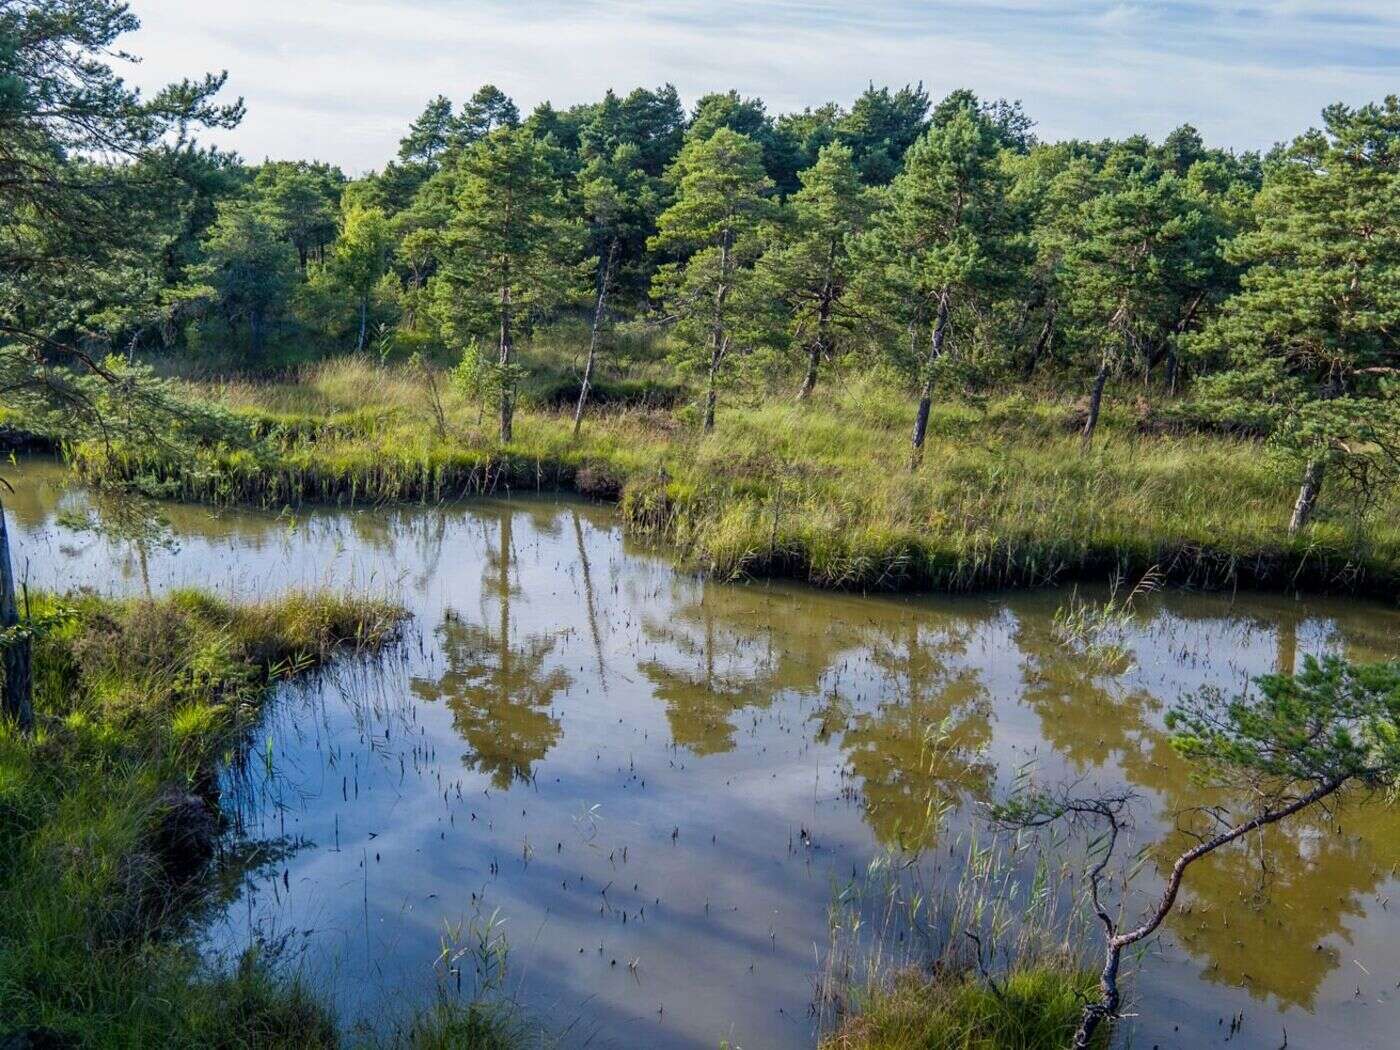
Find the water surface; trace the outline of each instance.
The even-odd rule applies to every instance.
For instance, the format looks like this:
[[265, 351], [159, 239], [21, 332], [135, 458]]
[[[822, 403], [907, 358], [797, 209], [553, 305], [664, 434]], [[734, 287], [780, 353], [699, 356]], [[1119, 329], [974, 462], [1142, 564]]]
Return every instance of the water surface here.
[[[1040, 778], [1137, 789], [1140, 838], [1154, 840], [1204, 801], [1160, 731], [1165, 705], [1202, 684], [1236, 689], [1252, 674], [1294, 667], [1304, 653], [1341, 652], [1361, 660], [1400, 653], [1400, 613], [1372, 603], [1170, 593], [1145, 599], [1125, 640], [1131, 659], [1109, 668], [1065, 650], [1050, 629], [1067, 592], [929, 599], [866, 598], [776, 585], [715, 585], [676, 571], [664, 556], [628, 544], [608, 507], [556, 500], [480, 501], [443, 507], [258, 513], [164, 506], [170, 529], [152, 530], [66, 484], [56, 468], [41, 462], [24, 466], [7, 504], [16, 526], [17, 568], [35, 586], [137, 593], [193, 584], [248, 598], [303, 586], [359, 587], [401, 599], [416, 616], [405, 651], [379, 664], [350, 663], [279, 698], [233, 786], [244, 833], [270, 847], [206, 937], [211, 952], [234, 953], [255, 942], [278, 943], [314, 982], [330, 989], [347, 1024], [385, 1025], [428, 997], [453, 957], [470, 982], [472, 936], [504, 935], [507, 990], [581, 1046], [678, 1048], [812, 1046], [812, 990], [828, 940], [827, 909], [835, 893], [885, 849], [938, 849], [977, 822], [976, 808], [1030, 761]], [[1400, 907], [1389, 907], [1400, 857], [1400, 815], [1381, 805], [1307, 820], [1192, 871], [1180, 915], [1143, 964], [1133, 1046], [1193, 1047], [1225, 1041], [1232, 1017], [1244, 1017], [1233, 1045], [1392, 1047], [1399, 1027]], [[947, 828], [929, 831], [924, 814], [952, 805]], [[104, 514], [118, 535], [85, 528]]]

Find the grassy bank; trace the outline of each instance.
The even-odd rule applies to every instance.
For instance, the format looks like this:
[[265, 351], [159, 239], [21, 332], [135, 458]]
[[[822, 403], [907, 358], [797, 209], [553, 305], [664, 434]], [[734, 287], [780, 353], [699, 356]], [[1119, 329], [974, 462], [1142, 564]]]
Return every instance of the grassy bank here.
[[33, 1045], [112, 1047], [323, 1047], [337, 1044], [334, 1020], [313, 993], [252, 954], [229, 973], [208, 973], [186, 939], [188, 923], [210, 897], [209, 864], [222, 842], [217, 765], [243, 742], [274, 680], [319, 666], [338, 652], [377, 650], [397, 638], [403, 613], [388, 602], [307, 593], [254, 604], [233, 604], [190, 590], [157, 600], [38, 597], [30, 611], [39, 629], [34, 653], [36, 732], [28, 737], [0, 723], [0, 1036], [28, 1031]]
[[568, 414], [543, 403], [521, 410], [511, 445], [494, 440], [491, 412], [460, 397], [443, 377], [431, 386], [411, 368], [384, 369], [363, 359], [342, 359], [311, 368], [291, 382], [190, 384], [191, 397], [213, 399], [244, 418], [263, 441], [256, 449], [209, 449], [195, 461], [164, 459], [158, 452], [91, 446], [73, 450], [79, 469], [96, 482], [136, 482], [158, 493], [188, 499], [278, 505], [303, 501], [439, 500], [478, 493], [554, 487], [619, 500], [632, 535], [675, 545], [691, 564], [719, 577], [784, 576], [823, 586], [879, 590], [1031, 586], [1159, 566], [1174, 582], [1210, 587], [1246, 585], [1394, 595], [1400, 582], [1400, 493], [1382, 491], [1363, 517], [1326, 493], [1317, 521], [1296, 538], [1286, 534], [1295, 483], [1274, 465], [1258, 440], [1195, 421], [1171, 403], [1148, 407], [1134, 390], [1111, 398], [1093, 451], [1079, 449], [1076, 401], [1045, 391], [1022, 391], [981, 401], [947, 400], [935, 405], [924, 462], [910, 472], [907, 440], [914, 406], [889, 379], [856, 376], [831, 385], [810, 405], [774, 398], [722, 409], [717, 433], [701, 437], [690, 410], [620, 405], [595, 414], [576, 441]]

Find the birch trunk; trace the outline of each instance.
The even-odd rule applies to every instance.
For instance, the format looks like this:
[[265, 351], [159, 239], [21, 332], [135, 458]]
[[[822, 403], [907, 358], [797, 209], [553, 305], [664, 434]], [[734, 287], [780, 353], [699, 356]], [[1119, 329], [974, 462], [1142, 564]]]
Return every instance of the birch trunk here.
[[615, 237], [610, 245], [608, 255], [600, 277], [599, 290], [591, 334], [590, 345], [573, 423], [573, 435], [578, 436], [589, 396], [606, 305], [618, 244]]

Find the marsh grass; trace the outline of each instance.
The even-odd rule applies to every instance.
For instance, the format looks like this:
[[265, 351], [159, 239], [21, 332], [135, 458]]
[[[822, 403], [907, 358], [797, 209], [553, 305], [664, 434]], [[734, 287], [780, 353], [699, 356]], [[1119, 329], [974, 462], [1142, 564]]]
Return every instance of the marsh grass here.
[[185, 937], [188, 922], [207, 898], [206, 863], [221, 837], [216, 765], [246, 734], [275, 679], [317, 667], [340, 651], [377, 651], [397, 639], [403, 613], [390, 601], [301, 593], [253, 604], [236, 604], [191, 590], [156, 600], [36, 596], [30, 614], [54, 625], [36, 640], [34, 667], [38, 728], [31, 737], [0, 724], [0, 1030], [47, 1029], [84, 1046], [314, 1047], [335, 1045], [338, 1033], [326, 1008], [306, 987], [255, 951], [225, 973], [207, 970]]
[[1097, 978], [1081, 947], [1086, 942], [1071, 871], [1029, 842], [982, 844], [969, 835], [961, 853], [949, 849], [947, 863], [892, 853], [876, 858], [862, 879], [843, 890], [832, 907], [827, 963], [818, 983], [818, 1009], [823, 1029], [821, 1050], [1065, 1050], [1070, 1045], [1086, 999], [1097, 988]]
[[1141, 575], [1156, 565], [1169, 582], [1215, 588], [1245, 585], [1393, 595], [1400, 578], [1400, 494], [1383, 492], [1363, 514], [1328, 494], [1318, 521], [1297, 538], [1286, 534], [1295, 485], [1254, 436], [1182, 425], [1146, 426], [1141, 405], [1112, 402], [1093, 451], [1080, 451], [1076, 402], [1044, 389], [936, 404], [922, 466], [911, 474], [906, 451], [912, 404], [887, 376], [845, 376], [802, 405], [775, 395], [733, 401], [721, 411], [717, 432], [701, 436], [685, 403], [671, 410], [644, 399], [599, 404], [575, 441], [569, 412], [538, 402], [519, 411], [514, 442], [500, 445], [487, 413], [448, 384], [441, 385], [445, 427], [440, 435], [423, 379], [411, 369], [348, 356], [305, 368], [288, 382], [191, 383], [190, 397], [215, 399], [245, 419], [262, 442], [252, 449], [206, 449], [196, 457], [172, 461], [148, 449], [76, 448], [72, 457], [88, 479], [194, 500], [279, 506], [308, 500], [334, 502], [431, 501], [525, 489], [564, 489], [620, 500], [625, 524], [635, 538], [671, 544], [690, 565], [723, 579], [781, 575], [832, 588], [965, 590]]

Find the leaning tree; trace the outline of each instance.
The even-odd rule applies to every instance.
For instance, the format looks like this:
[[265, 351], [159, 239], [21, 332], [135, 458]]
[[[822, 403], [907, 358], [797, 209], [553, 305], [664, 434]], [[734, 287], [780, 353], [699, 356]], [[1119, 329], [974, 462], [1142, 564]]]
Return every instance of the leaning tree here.
[[1298, 675], [1276, 674], [1255, 678], [1253, 690], [1229, 698], [1210, 687], [1185, 698], [1168, 712], [1166, 721], [1173, 747], [1193, 764], [1202, 781], [1244, 801], [1170, 862], [1162, 888], [1139, 917], [1127, 919], [1122, 908], [1111, 911], [1105, 893], [1131, 817], [1130, 794], [1077, 795], [1069, 791], [1022, 790], [993, 809], [994, 818], [1003, 828], [1032, 829], [1058, 824], [1083, 825], [1095, 830], [1087, 875], [1089, 898], [1105, 939], [1099, 998], [1086, 1003], [1073, 1046], [1087, 1050], [1103, 1025], [1118, 1018], [1122, 1003], [1121, 979], [1124, 952], [1155, 934], [1173, 911], [1189, 870], [1201, 860], [1259, 830], [1343, 795], [1363, 796], [1393, 790], [1400, 782], [1400, 662], [1354, 665], [1336, 657], [1306, 658]]
[[1246, 269], [1240, 292], [1196, 341], [1197, 350], [1227, 358], [1227, 369], [1203, 384], [1202, 393], [1222, 403], [1230, 414], [1261, 417], [1275, 449], [1299, 486], [1288, 530], [1295, 535], [1310, 523], [1327, 475], [1342, 475], [1367, 490], [1400, 477], [1400, 99], [1392, 95], [1383, 102], [1354, 109], [1338, 104], [1324, 110], [1324, 126], [1299, 137], [1267, 170], [1264, 185], [1254, 202], [1253, 227], [1229, 245], [1229, 258]]

